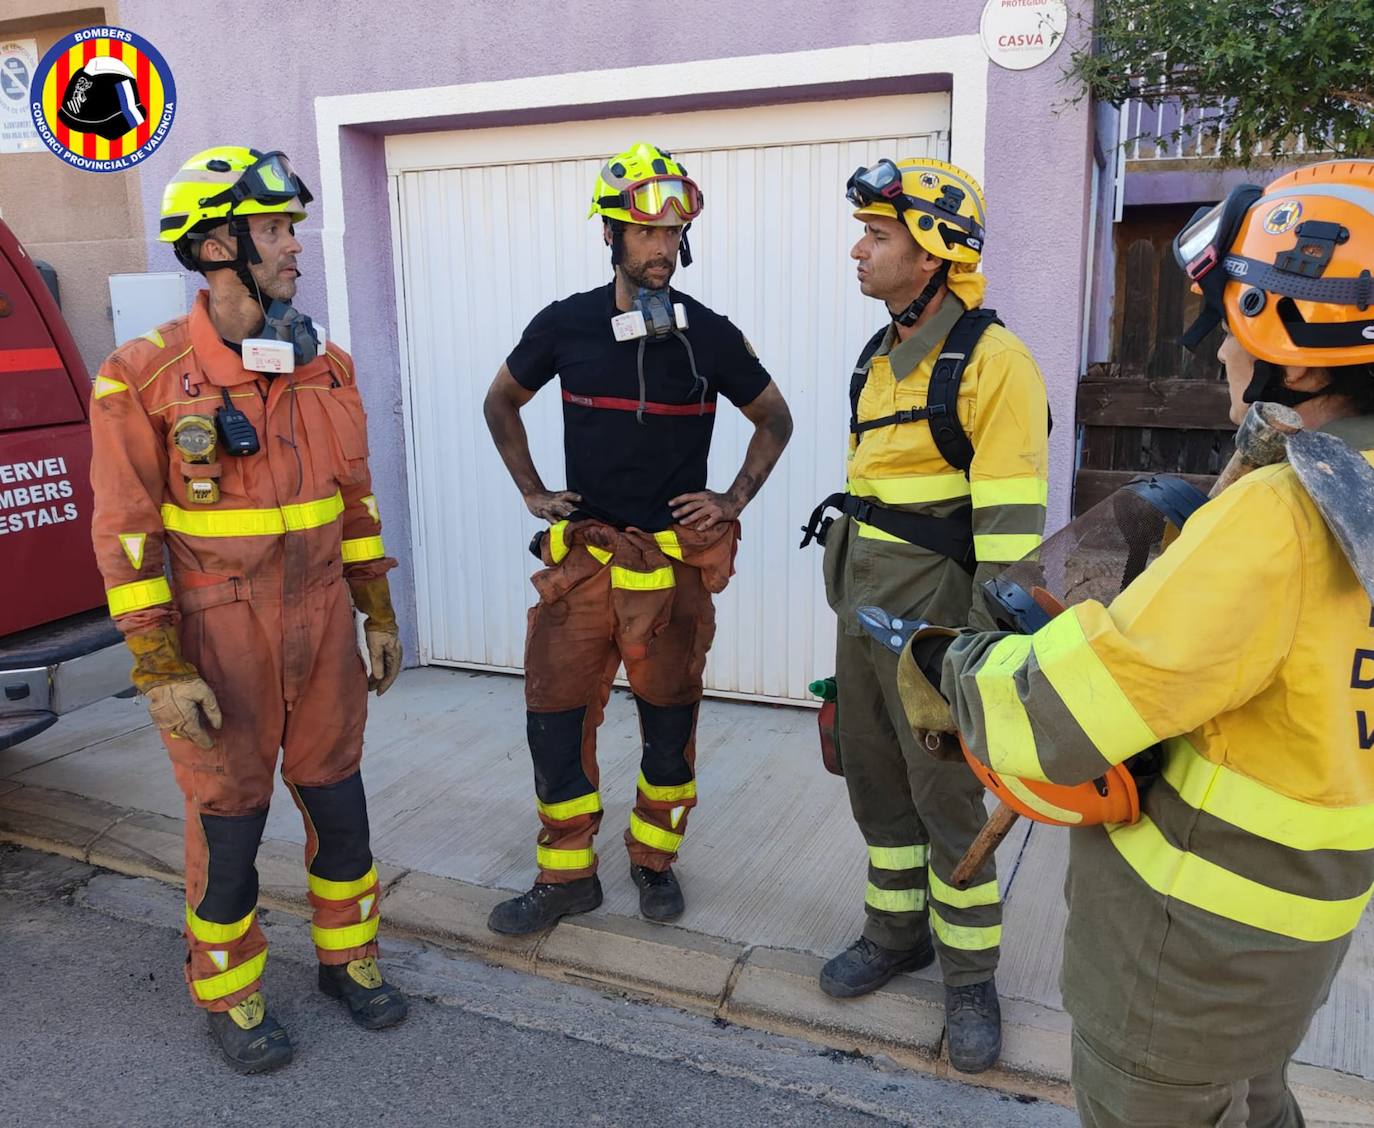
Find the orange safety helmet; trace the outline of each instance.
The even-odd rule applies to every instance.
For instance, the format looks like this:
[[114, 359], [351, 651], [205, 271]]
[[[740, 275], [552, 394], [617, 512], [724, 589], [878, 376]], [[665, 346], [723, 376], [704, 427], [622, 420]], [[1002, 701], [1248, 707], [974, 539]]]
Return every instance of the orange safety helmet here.
[[[960, 733], [959, 742], [967, 763], [985, 788], [1016, 813], [1035, 821], [1062, 826], [1089, 826], [1107, 823], [1134, 823], [1140, 818], [1140, 791], [1131, 765], [1138, 761], [1141, 767], [1152, 766], [1153, 757], [1148, 751], [1112, 767], [1098, 779], [1070, 786], [1019, 778], [998, 773], [972, 755]], [[1036, 603], [1051, 619], [1064, 611], [1063, 605], [1045, 588], [1035, 587], [1029, 593]]]
[[1192, 349], [1222, 318], [1248, 354], [1272, 364], [1333, 367], [1374, 363], [1374, 160], [1331, 160], [1299, 168], [1261, 189], [1254, 185], [1239, 185], [1217, 206], [1199, 211], [1173, 242], [1175, 257], [1205, 298], [1203, 311], [1181, 340]]

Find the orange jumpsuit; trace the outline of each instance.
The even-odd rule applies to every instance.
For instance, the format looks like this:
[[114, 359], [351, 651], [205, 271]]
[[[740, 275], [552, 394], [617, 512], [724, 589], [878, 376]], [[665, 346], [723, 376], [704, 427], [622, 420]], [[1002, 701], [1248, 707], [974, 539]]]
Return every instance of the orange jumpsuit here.
[[[190, 313], [118, 348], [101, 367], [92, 392], [94, 545], [112, 616], [125, 635], [177, 623], [183, 653], [214, 691], [224, 716], [213, 747], [204, 751], [188, 740], [163, 736], [186, 803], [187, 981], [196, 1005], [223, 1011], [258, 989], [266, 954], [266, 941], [255, 919], [258, 883], [254, 860], [268, 810], [277, 758], [306, 825], [306, 861], [314, 940], [321, 963], [340, 964], [377, 953], [378, 881], [370, 850], [365, 799], [359, 772], [366, 708], [366, 683], [346, 581], [374, 580], [396, 564], [384, 555], [376, 500], [371, 491], [365, 417], [349, 356], [335, 346], [294, 372], [270, 379], [244, 369], [239, 354], [223, 343], [209, 318], [206, 293], [201, 292]], [[185, 415], [215, 416], [227, 397], [258, 431], [259, 453], [232, 457], [219, 448], [209, 465], [187, 464], [172, 442], [172, 427]], [[216, 480], [220, 498], [209, 505], [192, 500], [188, 479]]]

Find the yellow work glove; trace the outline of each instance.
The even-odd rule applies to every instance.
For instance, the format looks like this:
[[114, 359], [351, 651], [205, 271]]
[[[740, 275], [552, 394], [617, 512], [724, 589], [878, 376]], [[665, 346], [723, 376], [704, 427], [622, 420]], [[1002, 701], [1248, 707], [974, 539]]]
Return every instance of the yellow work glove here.
[[202, 723], [202, 713], [214, 729], [222, 727], [222, 715], [213, 691], [201, 677], [195, 667], [182, 657], [176, 632], [170, 627], [159, 627], [127, 636], [126, 642], [135, 660], [130, 679], [136, 689], [147, 698], [150, 716], [157, 727], [172, 737], [189, 740], [204, 750], [213, 747], [214, 739]]
[[401, 670], [403, 657], [398, 628], [391, 600], [388, 581], [383, 577], [369, 580], [351, 581], [350, 588], [356, 610], [365, 615], [364, 634], [368, 653], [370, 672], [367, 686], [380, 697], [395, 681]]
[[936, 637], [954, 638], [958, 632], [948, 628], [928, 626], [916, 632], [908, 642], [898, 658], [897, 682], [900, 700], [909, 723], [928, 753], [937, 759], [963, 759], [956, 740], [945, 739], [945, 734], [954, 734], [956, 730], [950, 706], [923, 671], [913, 655], [913, 650], [921, 640]]

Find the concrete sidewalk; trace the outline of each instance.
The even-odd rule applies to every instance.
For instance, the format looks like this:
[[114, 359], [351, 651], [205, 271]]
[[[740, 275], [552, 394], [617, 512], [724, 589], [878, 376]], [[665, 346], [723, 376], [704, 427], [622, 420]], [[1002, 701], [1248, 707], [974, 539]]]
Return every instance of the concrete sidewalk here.
[[[639, 752], [638, 722], [629, 696], [617, 690], [602, 730], [600, 757], [606, 814], [600, 841], [604, 907], [536, 937], [507, 940], [485, 930], [489, 907], [533, 878], [534, 812], [520, 679], [431, 668], [407, 671], [386, 698], [372, 701], [365, 761], [374, 848], [386, 887], [382, 929], [454, 945], [524, 970], [636, 992], [742, 1024], [796, 1034], [841, 1050], [874, 1053], [958, 1079], [942, 1056], [942, 992], [935, 969], [902, 977], [868, 998], [844, 1002], [828, 999], [815, 984], [821, 962], [858, 935], [866, 854], [850, 815], [844, 785], [821, 768], [812, 711], [707, 700], [699, 728], [699, 801], [678, 868], [690, 906], [677, 926], [642, 922], [620, 835], [632, 804]], [[113, 870], [181, 880], [182, 805], [168, 763], [141, 702], [110, 700], [63, 718], [52, 730], [0, 755], [0, 837], [80, 858]], [[1006, 906], [1002, 969], [998, 976], [1006, 1029], [1002, 1066], [977, 1082], [1067, 1103], [1068, 1024], [1057, 991], [1066, 836], [1052, 828], [1022, 826], [1002, 845], [998, 862]], [[1310, 1124], [1374, 1125], [1374, 926], [1366, 916], [1329, 1002], [1318, 1015], [1293, 1074]], [[280, 784], [258, 861], [265, 901], [304, 912], [303, 830], [295, 807]]]

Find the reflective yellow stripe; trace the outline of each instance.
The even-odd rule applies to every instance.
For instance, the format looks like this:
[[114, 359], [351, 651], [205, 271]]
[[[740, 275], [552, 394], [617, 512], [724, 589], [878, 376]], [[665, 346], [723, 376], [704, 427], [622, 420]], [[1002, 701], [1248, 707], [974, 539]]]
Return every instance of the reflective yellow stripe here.
[[1031, 810], [1047, 818], [1070, 825], [1082, 823], [1083, 815], [1079, 812], [1060, 807], [1048, 801], [1030, 789], [1025, 782], [1014, 776], [1005, 773], [998, 776], [1002, 783], [1018, 800]]
[[1042, 540], [1041, 534], [974, 534], [975, 557], [980, 561], [1012, 562], [1020, 560], [1040, 547]]
[[354, 563], [379, 559], [385, 556], [385, 551], [382, 538], [378, 536], [344, 539], [341, 547], [343, 564]]
[[167, 367], [169, 367], [187, 355], [192, 351], [193, 345], [188, 345], [182, 352], [169, 360], [152, 373], [150, 377], [142, 384], [138, 387], [140, 392], [147, 389]]
[[596, 855], [592, 848], [573, 850], [564, 850], [541, 846], [537, 846], [537, 863], [541, 868], [549, 870], [578, 870], [591, 867], [595, 862]]
[[214, 976], [191, 981], [198, 999], [209, 1001], [225, 997], [248, 986], [261, 977], [267, 954], [265, 950], [242, 964]]
[[1112, 843], [1135, 872], [1157, 893], [1267, 932], [1314, 943], [1335, 940], [1355, 930], [1372, 890], [1346, 900], [1323, 900], [1282, 892], [1234, 873], [1195, 854], [1173, 847], [1149, 817], [1144, 815], [1137, 824], [1108, 827]]
[[375, 939], [379, 924], [380, 916], [374, 916], [358, 924], [335, 928], [323, 928], [312, 924], [312, 938], [316, 947], [328, 951], [336, 951], [365, 946]]
[[581, 815], [602, 811], [602, 803], [598, 792], [592, 792], [572, 799], [556, 803], [548, 804], [536, 799], [538, 812], [553, 821], [562, 821]]
[[879, 869], [899, 871], [919, 868], [926, 864], [928, 849], [926, 844], [896, 847], [867, 846], [869, 863]]
[[197, 916], [191, 906], [187, 903], [185, 913], [187, 928], [196, 939], [204, 943], [220, 945], [229, 944], [245, 935], [251, 926], [257, 909], [252, 910], [241, 920], [227, 924], [208, 921]]
[[1046, 779], [1040, 764], [1029, 720], [1019, 696], [1015, 676], [1029, 654], [1032, 644], [1031, 636], [1011, 635], [999, 641], [988, 652], [975, 677], [975, 682], [982, 705], [990, 767], [998, 772], [1041, 781]]
[[961, 473], [952, 473], [883, 478], [851, 477], [847, 485], [847, 492], [856, 496], [870, 498], [887, 505], [930, 503], [970, 496], [969, 480]]
[[99, 400], [109, 395], [128, 390], [128, 386], [121, 382], [100, 374], [92, 384], [92, 395], [94, 399]]
[[630, 819], [630, 830], [632, 837], [643, 844], [668, 853], [676, 853], [682, 841], [683, 835], [674, 833], [647, 822], [631, 810]]
[[379, 883], [378, 873], [374, 864], [364, 876], [350, 881], [336, 881], [325, 879], [307, 872], [309, 890], [317, 896], [330, 901], [345, 901], [354, 900], [366, 893]]
[[1041, 670], [1081, 729], [1106, 760], [1115, 765], [1156, 742], [1156, 737], [1088, 643], [1076, 614], [1071, 611], [1058, 616], [1034, 636], [1034, 652]]
[[639, 572], [617, 566], [611, 566], [611, 587], [626, 590], [657, 590], [670, 589], [675, 586], [674, 572], [670, 565], [648, 572]]
[[905, 544], [909, 543], [898, 537], [863, 522], [857, 522], [860, 537], [893, 543]]
[[569, 550], [566, 540], [567, 520], [563, 520], [551, 525], [549, 532], [549, 547], [551, 559], [554, 564], [560, 563], [566, 556]]
[[881, 911], [896, 912], [918, 912], [925, 906], [925, 889], [908, 889], [892, 890], [882, 889], [869, 882], [866, 888], [865, 902], [870, 906]]
[[697, 792], [695, 779], [680, 785], [654, 785], [649, 783], [641, 770], [638, 779], [638, 789], [650, 800], [660, 802], [678, 802], [685, 799], [696, 798]]
[[613, 554], [606, 550], [590, 545], [585, 545], [587, 551], [603, 565], [607, 564], [611, 559]]
[[987, 882], [965, 889], [960, 889], [946, 885], [933, 870], [928, 874], [931, 899], [955, 908], [969, 908], [981, 906], [996, 905], [1001, 902], [997, 880]]
[[161, 506], [161, 516], [166, 529], [191, 536], [212, 537], [266, 536], [330, 525], [344, 512], [342, 495], [337, 492], [331, 497], [311, 502], [292, 504], [276, 509], [185, 510], [170, 504]]
[[954, 925], [943, 920], [932, 905], [929, 914], [931, 927], [938, 939], [947, 947], [969, 951], [981, 951], [999, 946], [1002, 932], [1001, 925], [978, 927]]
[[1253, 835], [1299, 850], [1334, 850], [1357, 851], [1374, 849], [1374, 805], [1336, 808], [1322, 807], [1276, 793], [1263, 785], [1202, 757], [1185, 737], [1168, 741], [1164, 777], [1185, 802]]
[[1048, 481], [1040, 478], [1018, 478], [1014, 479], [974, 481], [971, 486], [972, 507], [977, 508], [1004, 505], [1035, 505], [1046, 506], [1048, 499]]
[[666, 555], [673, 559], [682, 560], [682, 550], [676, 533], [671, 530], [654, 533], [654, 538], [660, 550]]
[[125, 614], [160, 604], [171, 602], [172, 596], [168, 582], [164, 576], [153, 579], [135, 581], [108, 589], [106, 593], [110, 614], [114, 616]]

